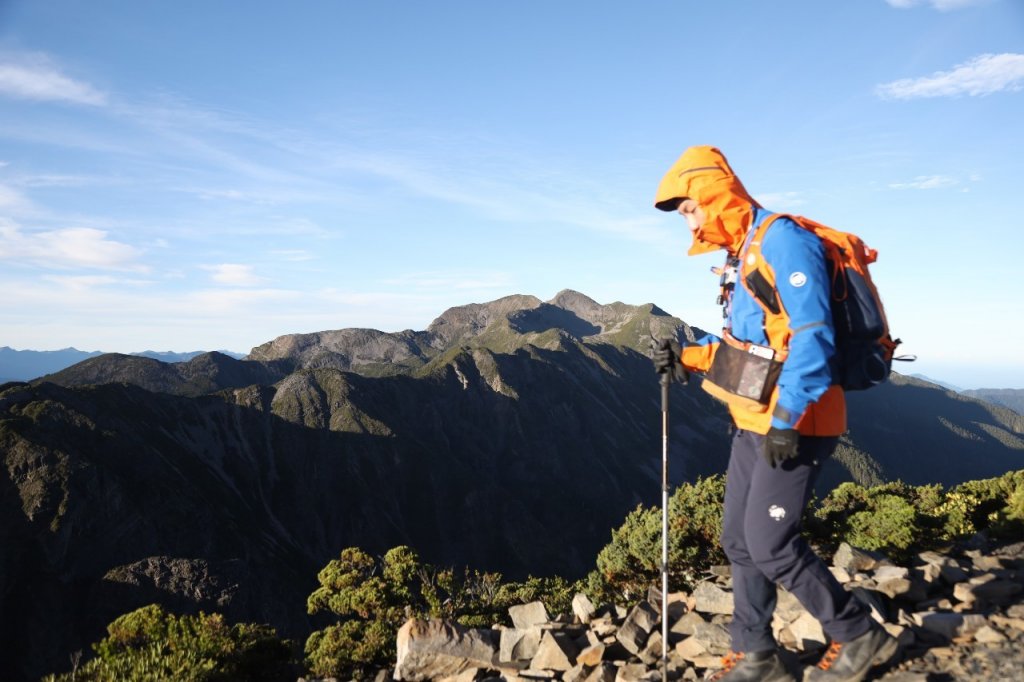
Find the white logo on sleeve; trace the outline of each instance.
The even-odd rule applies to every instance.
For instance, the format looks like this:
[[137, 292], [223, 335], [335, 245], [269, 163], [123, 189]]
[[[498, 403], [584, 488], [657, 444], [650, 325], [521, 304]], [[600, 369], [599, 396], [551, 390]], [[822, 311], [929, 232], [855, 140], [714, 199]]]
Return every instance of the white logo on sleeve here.
[[801, 287], [805, 285], [807, 281], [807, 276], [803, 273], [798, 271], [792, 273], [789, 278], [789, 283], [794, 287]]
[[768, 511], [770, 517], [776, 521], [780, 521], [784, 519], [786, 515], [786, 511], [784, 508], [777, 505], [772, 505]]

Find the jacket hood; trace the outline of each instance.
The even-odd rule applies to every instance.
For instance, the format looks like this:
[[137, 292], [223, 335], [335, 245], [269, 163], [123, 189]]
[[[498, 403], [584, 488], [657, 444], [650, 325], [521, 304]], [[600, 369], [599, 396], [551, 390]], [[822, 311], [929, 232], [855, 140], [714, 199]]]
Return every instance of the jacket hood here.
[[688, 253], [694, 255], [724, 248], [734, 255], [740, 251], [746, 233], [753, 221], [754, 209], [760, 206], [748, 193], [729, 165], [723, 154], [716, 148], [709, 146], [689, 147], [663, 177], [655, 196], [655, 208], [666, 211], [675, 211], [683, 198], [694, 199], [705, 212], [705, 222], [694, 234], [693, 243]]

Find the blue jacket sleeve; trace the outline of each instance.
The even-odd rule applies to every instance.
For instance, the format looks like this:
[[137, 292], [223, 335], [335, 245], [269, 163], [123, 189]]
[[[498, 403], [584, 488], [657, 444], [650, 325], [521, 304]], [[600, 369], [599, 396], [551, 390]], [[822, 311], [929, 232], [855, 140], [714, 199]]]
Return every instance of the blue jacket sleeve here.
[[789, 318], [790, 337], [789, 352], [779, 378], [779, 400], [772, 419], [772, 426], [778, 428], [792, 428], [810, 404], [820, 398], [832, 383], [831, 360], [835, 352], [835, 345], [830, 300], [830, 283], [823, 246], [819, 238], [785, 218], [779, 218], [768, 230], [762, 245], [762, 254], [775, 273], [776, 286], [782, 306]]

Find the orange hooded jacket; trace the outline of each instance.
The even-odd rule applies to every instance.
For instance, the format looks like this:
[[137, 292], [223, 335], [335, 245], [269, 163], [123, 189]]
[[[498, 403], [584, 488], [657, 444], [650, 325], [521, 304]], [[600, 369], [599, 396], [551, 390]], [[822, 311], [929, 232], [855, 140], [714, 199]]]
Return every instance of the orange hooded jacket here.
[[[704, 211], [705, 221], [693, 234], [693, 241], [688, 253], [694, 255], [725, 248], [732, 256], [740, 256], [746, 237], [754, 222], [755, 209], [762, 208], [750, 195], [718, 149], [710, 146], [695, 146], [686, 150], [664, 176], [656, 192], [655, 207], [665, 211], [675, 211], [684, 197], [696, 201]], [[804, 435], [834, 436], [842, 434], [846, 427], [846, 413], [843, 392], [839, 386], [831, 386], [817, 401], [810, 404], [796, 422], [796, 428]], [[766, 409], [754, 411], [740, 401], [726, 400], [735, 423], [741, 429], [763, 434], [768, 432], [779, 397], [779, 389], [776, 385]], [[782, 360], [786, 357], [791, 333], [788, 317], [784, 309], [777, 314], [765, 311], [765, 329], [769, 344]], [[717, 339], [710, 344], [686, 346], [682, 352], [681, 363], [692, 372], [705, 373], [709, 370], [721, 341]]]

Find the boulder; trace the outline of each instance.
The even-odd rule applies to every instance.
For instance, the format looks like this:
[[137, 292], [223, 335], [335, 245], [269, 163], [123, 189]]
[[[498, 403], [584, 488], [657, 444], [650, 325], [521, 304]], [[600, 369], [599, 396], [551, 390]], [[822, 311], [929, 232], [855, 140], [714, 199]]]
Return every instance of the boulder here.
[[499, 650], [499, 662], [510, 662], [532, 659], [536, 654], [542, 638], [542, 632], [538, 626], [530, 629], [507, 628], [500, 631]]
[[576, 656], [578, 651], [573, 641], [563, 633], [547, 631], [543, 636], [535, 656], [531, 660], [530, 669], [539, 670], [569, 671], [576, 663]]
[[530, 603], [512, 606], [508, 611], [513, 623], [513, 626], [518, 629], [528, 629], [535, 626], [545, 624], [549, 622], [549, 617], [544, 604], [540, 601], [535, 601]]
[[579, 622], [586, 624], [590, 622], [596, 613], [596, 609], [594, 605], [588, 597], [581, 593], [577, 593], [572, 600], [572, 610]]
[[632, 609], [623, 624], [616, 633], [616, 638], [626, 650], [635, 655], [641, 651], [650, 633], [658, 623], [658, 614], [648, 602], [641, 602]]
[[693, 637], [704, 646], [709, 653], [715, 656], [721, 656], [727, 653], [730, 649], [731, 637], [726, 627], [718, 623], [702, 623], [697, 626]]
[[587, 647], [583, 649], [577, 654], [576, 659], [578, 663], [589, 667], [593, 667], [598, 665], [602, 662], [606, 648], [605, 644], [599, 643]]
[[584, 680], [584, 682], [615, 682], [617, 671], [617, 666], [607, 662], [603, 662], [593, 669]]
[[680, 637], [692, 635], [695, 633], [698, 624], [702, 624], [706, 622], [702, 617], [695, 612], [688, 612], [679, 618], [670, 628], [670, 636], [675, 635]]
[[732, 615], [734, 610], [734, 606], [732, 593], [712, 583], [703, 582], [697, 585], [692, 595], [695, 602], [695, 610], [702, 613]]
[[647, 665], [652, 665], [661, 661], [663, 652], [663, 640], [660, 632], [655, 631], [650, 635], [644, 648], [638, 655], [641, 661]]
[[853, 547], [844, 541], [839, 547], [833, 557], [832, 563], [835, 567], [844, 569], [850, 574], [874, 569], [884, 560], [884, 556], [878, 553]]
[[914, 614], [913, 617], [917, 625], [948, 640], [965, 635], [972, 635], [987, 624], [985, 617], [977, 614], [966, 615], [957, 613], [941, 612], [925, 612]]
[[687, 661], [694, 661], [708, 654], [707, 648], [695, 636], [690, 636], [676, 644], [674, 651], [682, 658]]
[[795, 647], [800, 651], [812, 651], [826, 647], [827, 639], [819, 622], [809, 613], [805, 611], [794, 621], [787, 626], [793, 638]]
[[427, 621], [410, 618], [398, 631], [396, 644], [397, 656], [395, 679], [416, 681], [425, 680], [436, 680], [457, 675], [472, 668], [493, 668], [497, 662], [496, 631], [488, 630], [467, 629], [458, 625], [434, 619]]

